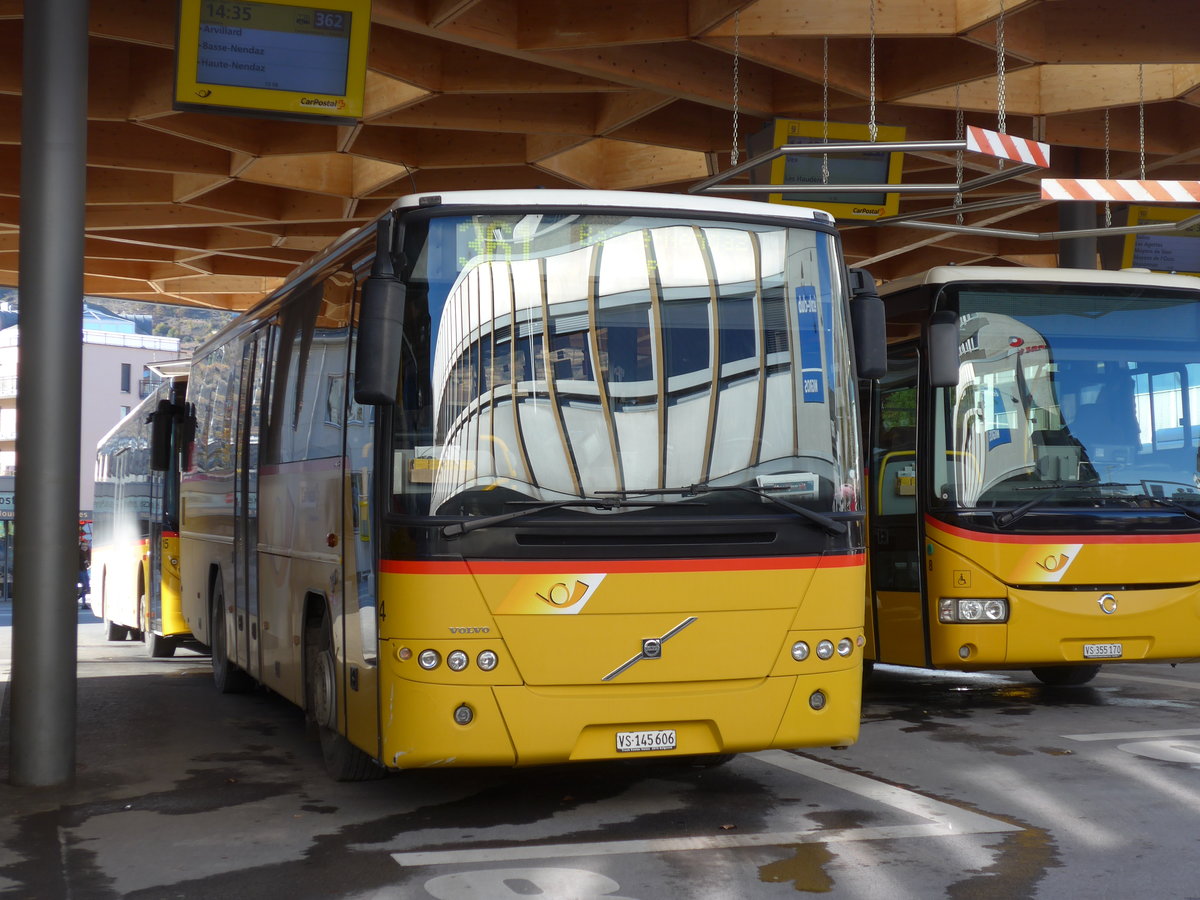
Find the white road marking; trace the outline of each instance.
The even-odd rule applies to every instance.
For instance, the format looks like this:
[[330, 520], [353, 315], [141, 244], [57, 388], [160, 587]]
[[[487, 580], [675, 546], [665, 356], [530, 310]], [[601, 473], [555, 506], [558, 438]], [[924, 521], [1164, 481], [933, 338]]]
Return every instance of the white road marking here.
[[1200, 729], [1175, 729], [1160, 731], [1132, 731], [1086, 734], [1061, 735], [1065, 739], [1082, 742], [1109, 741], [1119, 740], [1126, 741], [1156, 739], [1200, 735]]
[[1108, 679], [1112, 678], [1158, 685], [1165, 685], [1175, 689], [1200, 690], [1200, 682], [1195, 682], [1179, 679], [1171, 679], [1102, 671], [1101, 676]]
[[827, 843], [923, 837], [939, 837], [1020, 831], [1022, 827], [975, 813], [814, 760], [782, 751], [765, 751], [746, 755], [750, 759], [778, 767], [925, 820], [915, 824], [843, 829], [811, 828], [804, 830], [747, 834], [698, 835], [663, 839], [526, 845], [513, 847], [401, 852], [393, 853], [391, 857], [404, 867], [504, 862], [516, 860], [552, 859], [773, 846], [803, 843]]

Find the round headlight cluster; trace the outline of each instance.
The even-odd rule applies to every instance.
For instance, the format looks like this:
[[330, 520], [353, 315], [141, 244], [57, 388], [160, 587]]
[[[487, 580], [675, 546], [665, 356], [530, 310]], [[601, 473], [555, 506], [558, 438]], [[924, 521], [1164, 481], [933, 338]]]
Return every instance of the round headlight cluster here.
[[939, 602], [939, 620], [943, 623], [1003, 623], [1008, 620], [1009, 610], [1007, 601], [1003, 599], [973, 599], [941, 598]]
[[[822, 660], [827, 660], [832, 658], [835, 652], [842, 657], [848, 657], [854, 652], [855, 641], [848, 637], [843, 637], [835, 643], [825, 638], [817, 643], [815, 652], [817, 657]], [[791, 651], [792, 658], [798, 662], [802, 662], [809, 658], [812, 651], [809, 644], [805, 641], [801, 640], [792, 644]]]
[[[445, 664], [452, 672], [460, 672], [466, 670], [470, 664], [469, 654], [465, 651], [457, 649], [451, 651], [446, 655]], [[442, 656], [438, 651], [431, 649], [426, 649], [417, 654], [417, 663], [423, 669], [429, 671], [437, 669], [442, 663]], [[483, 650], [478, 653], [475, 660], [476, 664], [480, 670], [487, 672], [493, 671], [497, 667], [499, 660], [498, 655], [493, 650]], [[413, 653], [407, 648], [401, 648], [397, 653], [399, 659], [403, 661], [410, 659]]]

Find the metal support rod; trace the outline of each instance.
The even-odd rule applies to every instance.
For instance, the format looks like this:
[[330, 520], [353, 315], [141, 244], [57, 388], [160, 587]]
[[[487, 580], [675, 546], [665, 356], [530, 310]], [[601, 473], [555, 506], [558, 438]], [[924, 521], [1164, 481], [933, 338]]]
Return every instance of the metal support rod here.
[[1021, 194], [1013, 194], [986, 200], [975, 201], [956, 206], [945, 206], [891, 216], [871, 221], [870, 224], [879, 225], [892, 225], [914, 220], [934, 218], [938, 216], [989, 210], [1032, 203], [1042, 203], [1041, 192], [1028, 192]]
[[10, 725], [10, 782], [23, 786], [56, 786], [71, 781], [75, 768], [78, 538], [82, 317], [87, 114], [88, 0], [39, 0], [24, 5], [23, 74], [20, 193], [18, 414], [14, 591]]
[[873, 193], [891, 192], [913, 194], [943, 194], [959, 192], [962, 188], [956, 183], [906, 184], [874, 184], [807, 183], [803, 184], [747, 184], [725, 185], [700, 189], [691, 189], [691, 193], [711, 194], [716, 193], [779, 193], [790, 194]]
[[1167, 233], [1182, 233], [1192, 227], [1200, 226], [1200, 213], [1180, 221], [1152, 223], [1143, 225], [1085, 229], [1076, 231], [1069, 230], [1037, 233], [995, 228], [988, 226], [973, 226], [917, 221], [899, 221], [886, 223], [923, 230], [1035, 241], [1059, 240], [1064, 238], [1095, 237], [1162, 232]]
[[[731, 178], [782, 156], [814, 154], [864, 152], [906, 152], [913, 151], [934, 152], [968, 150], [966, 139], [945, 141], [857, 142], [825, 142], [787, 145], [771, 149], [725, 171], [698, 182], [689, 188], [689, 193], [714, 193], [709, 188], [727, 181]], [[827, 189], [831, 185], [821, 185]]]

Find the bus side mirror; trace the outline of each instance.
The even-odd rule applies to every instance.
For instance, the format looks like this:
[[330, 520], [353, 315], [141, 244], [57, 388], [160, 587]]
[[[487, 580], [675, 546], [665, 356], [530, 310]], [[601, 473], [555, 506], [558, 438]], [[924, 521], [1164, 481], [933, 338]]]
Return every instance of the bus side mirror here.
[[850, 313], [855, 353], [859, 378], [877, 380], [887, 373], [886, 329], [886, 317], [884, 303], [877, 293], [873, 278], [866, 269], [852, 268], [848, 272], [851, 291]]
[[394, 220], [389, 214], [377, 225], [377, 244], [371, 272], [363, 286], [358, 319], [358, 334], [355, 367], [354, 397], [356, 402], [366, 405], [380, 405], [391, 404], [397, 401], [405, 316], [406, 286], [394, 272], [392, 263]]
[[156, 408], [149, 416], [147, 420], [151, 427], [150, 466], [153, 471], [166, 471], [170, 470], [171, 454], [171, 436], [175, 410], [174, 405], [168, 399], [161, 399]]
[[959, 331], [957, 314], [947, 310], [940, 310], [931, 315], [927, 328], [927, 346], [929, 378], [932, 388], [955, 387], [959, 381]]

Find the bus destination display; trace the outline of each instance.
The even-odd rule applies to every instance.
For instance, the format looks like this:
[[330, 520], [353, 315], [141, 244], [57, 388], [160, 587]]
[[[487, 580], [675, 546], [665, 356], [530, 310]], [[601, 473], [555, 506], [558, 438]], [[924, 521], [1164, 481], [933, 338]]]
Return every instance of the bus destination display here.
[[317, 116], [343, 119], [361, 116], [369, 6], [361, 0], [327, 0], [322, 6], [300, 5], [291, 0], [228, 2], [212, 0], [180, 0], [180, 34], [176, 92], [176, 106], [271, 113], [298, 118]]
[[200, 83], [289, 90], [325, 94], [345, 94], [351, 17], [350, 12], [304, 7], [285, 7], [263, 2], [230, 3], [204, 2], [202, 6], [196, 80]]

